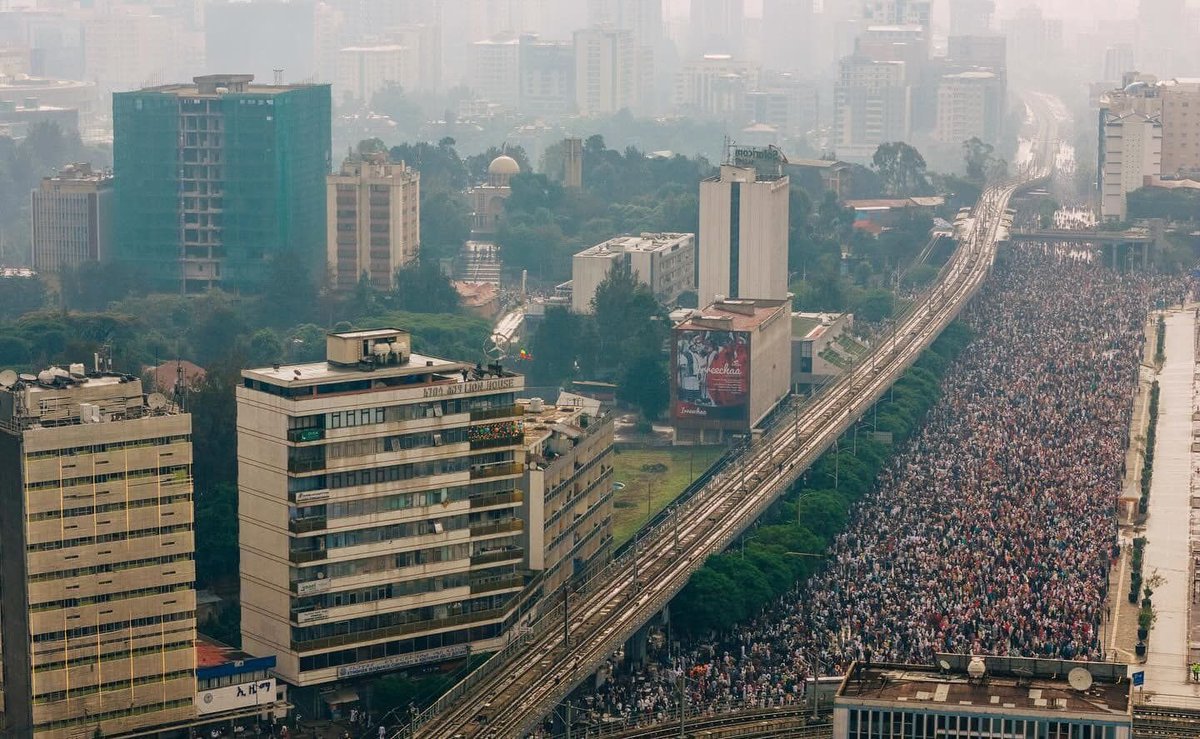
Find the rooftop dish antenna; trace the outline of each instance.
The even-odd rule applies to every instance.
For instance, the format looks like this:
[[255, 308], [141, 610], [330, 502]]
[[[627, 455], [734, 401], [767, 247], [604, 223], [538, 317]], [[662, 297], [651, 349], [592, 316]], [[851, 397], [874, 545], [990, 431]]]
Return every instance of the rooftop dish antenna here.
[[986, 666], [984, 661], [981, 657], [975, 656], [977, 657], [972, 657], [967, 667], [967, 672], [970, 677], [974, 679], [981, 679], [986, 673]]
[[938, 659], [938, 665], [943, 672], [950, 672], [952, 668], [951, 664], [945, 659]]
[[1093, 684], [1093, 678], [1090, 672], [1085, 668], [1081, 667], [1077, 667], [1070, 670], [1068, 674], [1068, 682], [1071, 688], [1080, 692], [1084, 692], [1091, 688]]
[[19, 375], [19, 380], [26, 383], [36, 383], [38, 379], [37, 375], [33, 374], [23, 373]]
[[12, 370], [5, 370], [0, 373], [0, 388], [9, 389], [19, 380], [18, 374]]
[[167, 399], [163, 394], [157, 392], [150, 394], [147, 398], [147, 406], [152, 410], [161, 410], [167, 406]]

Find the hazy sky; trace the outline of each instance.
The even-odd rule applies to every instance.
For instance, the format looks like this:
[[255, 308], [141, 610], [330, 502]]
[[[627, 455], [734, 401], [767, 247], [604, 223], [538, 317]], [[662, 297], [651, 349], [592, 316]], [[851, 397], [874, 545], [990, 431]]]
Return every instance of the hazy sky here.
[[[1072, 20], [1076, 22], [1092, 19], [1106, 19], [1128, 17], [1134, 15], [1138, 0], [997, 0], [998, 16], [1011, 16], [1020, 8], [1031, 5], [1038, 5], [1049, 15]], [[668, 16], [686, 16], [690, 0], [666, 0]], [[761, 0], [745, 0], [748, 15], [761, 15]], [[951, 0], [934, 0], [935, 14], [940, 16], [944, 8]]]

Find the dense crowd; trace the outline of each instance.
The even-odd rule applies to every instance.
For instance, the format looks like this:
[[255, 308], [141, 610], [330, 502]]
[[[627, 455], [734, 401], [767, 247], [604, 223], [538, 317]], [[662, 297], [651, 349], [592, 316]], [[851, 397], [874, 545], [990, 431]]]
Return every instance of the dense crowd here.
[[582, 707], [598, 720], [629, 722], [661, 720], [677, 714], [680, 683], [692, 709], [716, 710], [725, 706], [775, 705], [802, 700], [807, 677], [841, 674], [853, 660], [929, 663], [941, 651], [1089, 659], [1102, 658], [1101, 624], [1110, 567], [1118, 553], [1115, 511], [1123, 477], [1125, 448], [1147, 312], [1157, 299], [1179, 304], [1186, 296], [1184, 283], [1115, 273], [1064, 247], [1027, 246], [1010, 251], [967, 316], [975, 341], [945, 376], [942, 396], [919, 433], [892, 460], [832, 547], [826, 566], [805, 584], [735, 631], [687, 643], [672, 658], [664, 648], [636, 673], [615, 672], [601, 687], [580, 694]]

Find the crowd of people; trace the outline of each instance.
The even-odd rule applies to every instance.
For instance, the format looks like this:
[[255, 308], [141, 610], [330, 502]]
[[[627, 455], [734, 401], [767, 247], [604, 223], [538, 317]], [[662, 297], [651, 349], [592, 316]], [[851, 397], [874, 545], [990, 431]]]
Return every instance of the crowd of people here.
[[727, 633], [686, 641], [677, 652], [665, 645], [641, 668], [628, 673], [615, 664], [601, 686], [580, 693], [580, 705], [599, 721], [661, 721], [677, 714], [681, 688], [691, 711], [802, 701], [807, 677], [842, 674], [853, 660], [931, 664], [938, 651], [1090, 659], [1103, 658], [1101, 616], [1107, 595], [1109, 570], [1119, 553], [1115, 513], [1123, 479], [1129, 422], [1148, 310], [1160, 300], [1177, 304], [1187, 297], [1184, 281], [1116, 274], [1064, 245], [1020, 246], [1009, 251], [966, 316], [975, 340], [944, 377], [942, 396], [919, 433], [896, 454], [833, 545], [820, 572], [753, 620]]

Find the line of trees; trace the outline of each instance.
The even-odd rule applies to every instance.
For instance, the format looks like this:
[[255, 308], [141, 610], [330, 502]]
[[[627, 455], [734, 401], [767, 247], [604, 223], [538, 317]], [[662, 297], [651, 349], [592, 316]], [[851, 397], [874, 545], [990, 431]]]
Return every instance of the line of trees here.
[[[821, 457], [794, 487], [768, 511], [753, 531], [744, 535], [740, 544], [710, 557], [671, 603], [673, 623], [687, 633], [696, 634], [725, 630], [752, 617], [767, 604], [796, 587], [823, 565], [823, 557], [832, 541], [848, 524], [853, 505], [874, 487], [876, 478], [895, 448], [913, 435], [941, 394], [940, 382], [952, 362], [971, 342], [971, 331], [961, 323], [952, 323], [860, 424], [852, 442], [849, 433]], [[869, 426], [872, 431], [891, 433], [890, 444], [865, 430]]]

